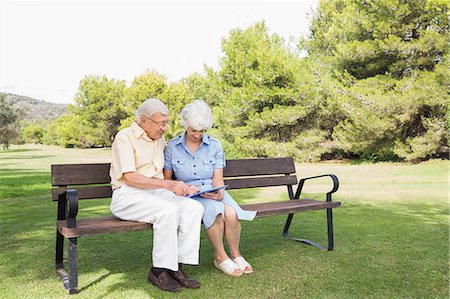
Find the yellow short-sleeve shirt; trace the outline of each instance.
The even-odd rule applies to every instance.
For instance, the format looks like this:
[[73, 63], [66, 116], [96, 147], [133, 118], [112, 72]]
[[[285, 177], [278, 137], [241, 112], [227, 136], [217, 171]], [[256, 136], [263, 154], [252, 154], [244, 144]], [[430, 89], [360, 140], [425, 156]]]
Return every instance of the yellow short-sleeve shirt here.
[[146, 133], [137, 123], [133, 122], [131, 126], [118, 132], [115, 137], [112, 147], [112, 160], [110, 172], [112, 188], [116, 189], [124, 185], [126, 185], [124, 181], [123, 174], [129, 172], [136, 172], [150, 178], [154, 178], [163, 179], [164, 151], [166, 144], [164, 137], [157, 140], [153, 140], [148, 137]]

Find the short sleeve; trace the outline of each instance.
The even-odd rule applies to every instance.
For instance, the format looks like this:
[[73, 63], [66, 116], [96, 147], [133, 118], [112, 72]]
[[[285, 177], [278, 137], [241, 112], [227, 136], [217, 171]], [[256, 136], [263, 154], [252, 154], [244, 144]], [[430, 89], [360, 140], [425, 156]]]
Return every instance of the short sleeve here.
[[217, 142], [215, 155], [214, 157], [216, 161], [215, 167], [216, 169], [225, 167], [226, 163], [223, 151], [222, 146], [220, 142]]
[[118, 134], [113, 144], [113, 159], [117, 168], [118, 166], [117, 173], [118, 174], [122, 175], [123, 173], [136, 171], [136, 164], [134, 152], [134, 149], [131, 143], [125, 134]]
[[169, 170], [173, 170], [172, 161], [172, 146], [170, 142], [166, 147], [165, 149], [164, 156], [165, 161], [164, 168], [164, 169]]

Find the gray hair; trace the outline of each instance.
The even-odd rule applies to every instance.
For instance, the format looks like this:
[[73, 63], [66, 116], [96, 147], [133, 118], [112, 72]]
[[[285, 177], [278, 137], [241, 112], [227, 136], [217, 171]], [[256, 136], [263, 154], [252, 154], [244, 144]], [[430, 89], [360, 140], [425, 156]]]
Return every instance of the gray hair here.
[[164, 103], [157, 99], [151, 98], [146, 100], [145, 100], [139, 107], [135, 113], [138, 124], [139, 123], [142, 116], [149, 117], [150, 117], [155, 113], [160, 113], [164, 115], [168, 115], [169, 113], [168, 109]]
[[193, 128], [195, 130], [204, 130], [212, 128], [213, 122], [212, 112], [210, 108], [207, 103], [202, 100], [195, 100], [195, 101], [185, 106], [183, 110], [181, 111], [180, 116], [181, 125], [186, 129], [189, 127]]

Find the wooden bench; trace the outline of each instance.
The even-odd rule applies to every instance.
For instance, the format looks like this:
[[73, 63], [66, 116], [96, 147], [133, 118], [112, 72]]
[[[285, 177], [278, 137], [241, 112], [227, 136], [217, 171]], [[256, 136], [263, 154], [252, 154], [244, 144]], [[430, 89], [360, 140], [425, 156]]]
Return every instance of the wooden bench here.
[[[338, 190], [339, 182], [335, 175], [329, 174], [306, 178], [297, 181], [295, 166], [292, 158], [267, 158], [265, 159], [249, 159], [227, 160], [227, 165], [224, 171], [225, 183], [229, 185], [229, 189], [234, 189], [279, 186], [286, 186], [288, 194], [290, 200], [278, 202], [251, 204], [241, 206], [245, 209], [257, 211], [257, 217], [288, 214], [282, 236], [327, 250], [333, 250], [333, 235], [332, 208], [339, 207], [341, 203], [332, 201], [332, 194]], [[110, 198], [112, 194], [109, 172], [110, 163], [101, 164], [60, 164], [51, 166], [52, 184], [52, 199], [58, 202], [56, 228], [56, 256], [55, 263], [57, 271], [70, 294], [77, 293], [78, 279], [77, 237], [125, 231], [133, 231], [153, 228], [151, 224], [121, 220], [112, 216], [97, 218], [77, 218], [79, 200], [88, 199]], [[327, 218], [328, 244], [327, 249], [309, 240], [288, 237], [288, 232], [294, 213], [320, 209], [326, 209]], [[299, 199], [305, 181], [321, 177], [331, 177], [333, 188], [326, 194], [325, 200], [305, 199]], [[68, 238], [68, 272], [63, 268], [64, 238]], [[298, 186], [294, 195], [293, 186], [298, 184]]]

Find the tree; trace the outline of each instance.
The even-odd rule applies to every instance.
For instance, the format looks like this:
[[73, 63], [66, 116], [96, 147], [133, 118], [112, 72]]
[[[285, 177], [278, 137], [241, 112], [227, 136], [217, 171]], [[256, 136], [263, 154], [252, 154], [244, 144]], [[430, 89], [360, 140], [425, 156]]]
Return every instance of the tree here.
[[210, 103], [216, 104], [213, 109], [218, 129], [212, 131], [219, 136], [224, 144], [224, 149], [229, 157], [242, 157], [293, 156], [302, 160], [318, 160], [328, 149], [322, 145], [331, 134], [330, 117], [323, 113], [330, 104], [328, 93], [322, 86], [316, 84], [317, 80], [327, 81], [326, 77], [315, 69], [313, 63], [305, 59], [300, 59], [297, 52], [291, 51], [277, 34], [269, 35], [265, 22], [260, 22], [244, 30], [236, 29], [231, 31], [230, 36], [222, 41], [222, 49], [225, 54], [220, 60], [221, 69], [216, 72], [208, 69], [208, 77], [212, 89], [219, 91], [206, 94], [215, 97], [205, 99]]
[[153, 70], [151, 70], [134, 78], [130, 86], [125, 90], [124, 99], [124, 108], [126, 113], [126, 117], [121, 121], [120, 129], [130, 126], [132, 122], [136, 119], [135, 112], [140, 104], [147, 99], [152, 98], [156, 98], [160, 99], [161, 95], [167, 88], [166, 78], [160, 74]]
[[184, 129], [181, 125], [179, 115], [184, 106], [190, 102], [190, 99], [188, 89], [181, 81], [177, 83], [172, 83], [161, 95], [161, 99], [167, 106], [169, 110], [169, 114], [170, 124], [168, 129], [165, 134], [166, 139], [170, 140], [184, 131]]
[[339, 87], [335, 94], [344, 109], [345, 115], [333, 129], [333, 142], [341, 149], [350, 154], [355, 154], [367, 159], [376, 160], [397, 160], [418, 161], [438, 155], [448, 154], [447, 135], [444, 130], [449, 96], [450, 77], [448, 60], [449, 38], [448, 2], [437, 0], [419, 1], [384, 0], [374, 1], [340, 0], [336, 1], [321, 1], [320, 6], [312, 22], [310, 39], [305, 43], [311, 59], [328, 64]]
[[45, 133], [45, 130], [43, 126], [38, 124], [30, 124], [28, 125], [22, 129], [22, 137], [25, 143], [29, 143], [42, 144], [43, 142], [43, 137]]
[[74, 115], [80, 116], [83, 123], [90, 130], [84, 130], [90, 132], [89, 136], [84, 136], [86, 146], [90, 144], [93, 146], [109, 146], [118, 130], [121, 120], [125, 118], [126, 114], [123, 103], [126, 85], [125, 81], [110, 79], [105, 76], [86, 76], [80, 83], [78, 91], [75, 99], [76, 105], [69, 105], [69, 112]]
[[361, 79], [389, 73], [399, 79], [415, 70], [425, 70], [432, 71], [448, 51], [449, 33], [449, 21], [448, 17], [449, 7], [448, 0], [384, 0], [370, 1], [348, 0], [322, 0], [311, 25], [311, 34], [306, 48], [311, 56], [332, 57], [334, 66], [340, 71], [346, 71], [356, 78]]
[[19, 132], [18, 117], [19, 112], [14, 108], [12, 103], [8, 100], [5, 94], [0, 93], [0, 144], [2, 144], [5, 149], [9, 149], [9, 147], [12, 141], [19, 136]]

